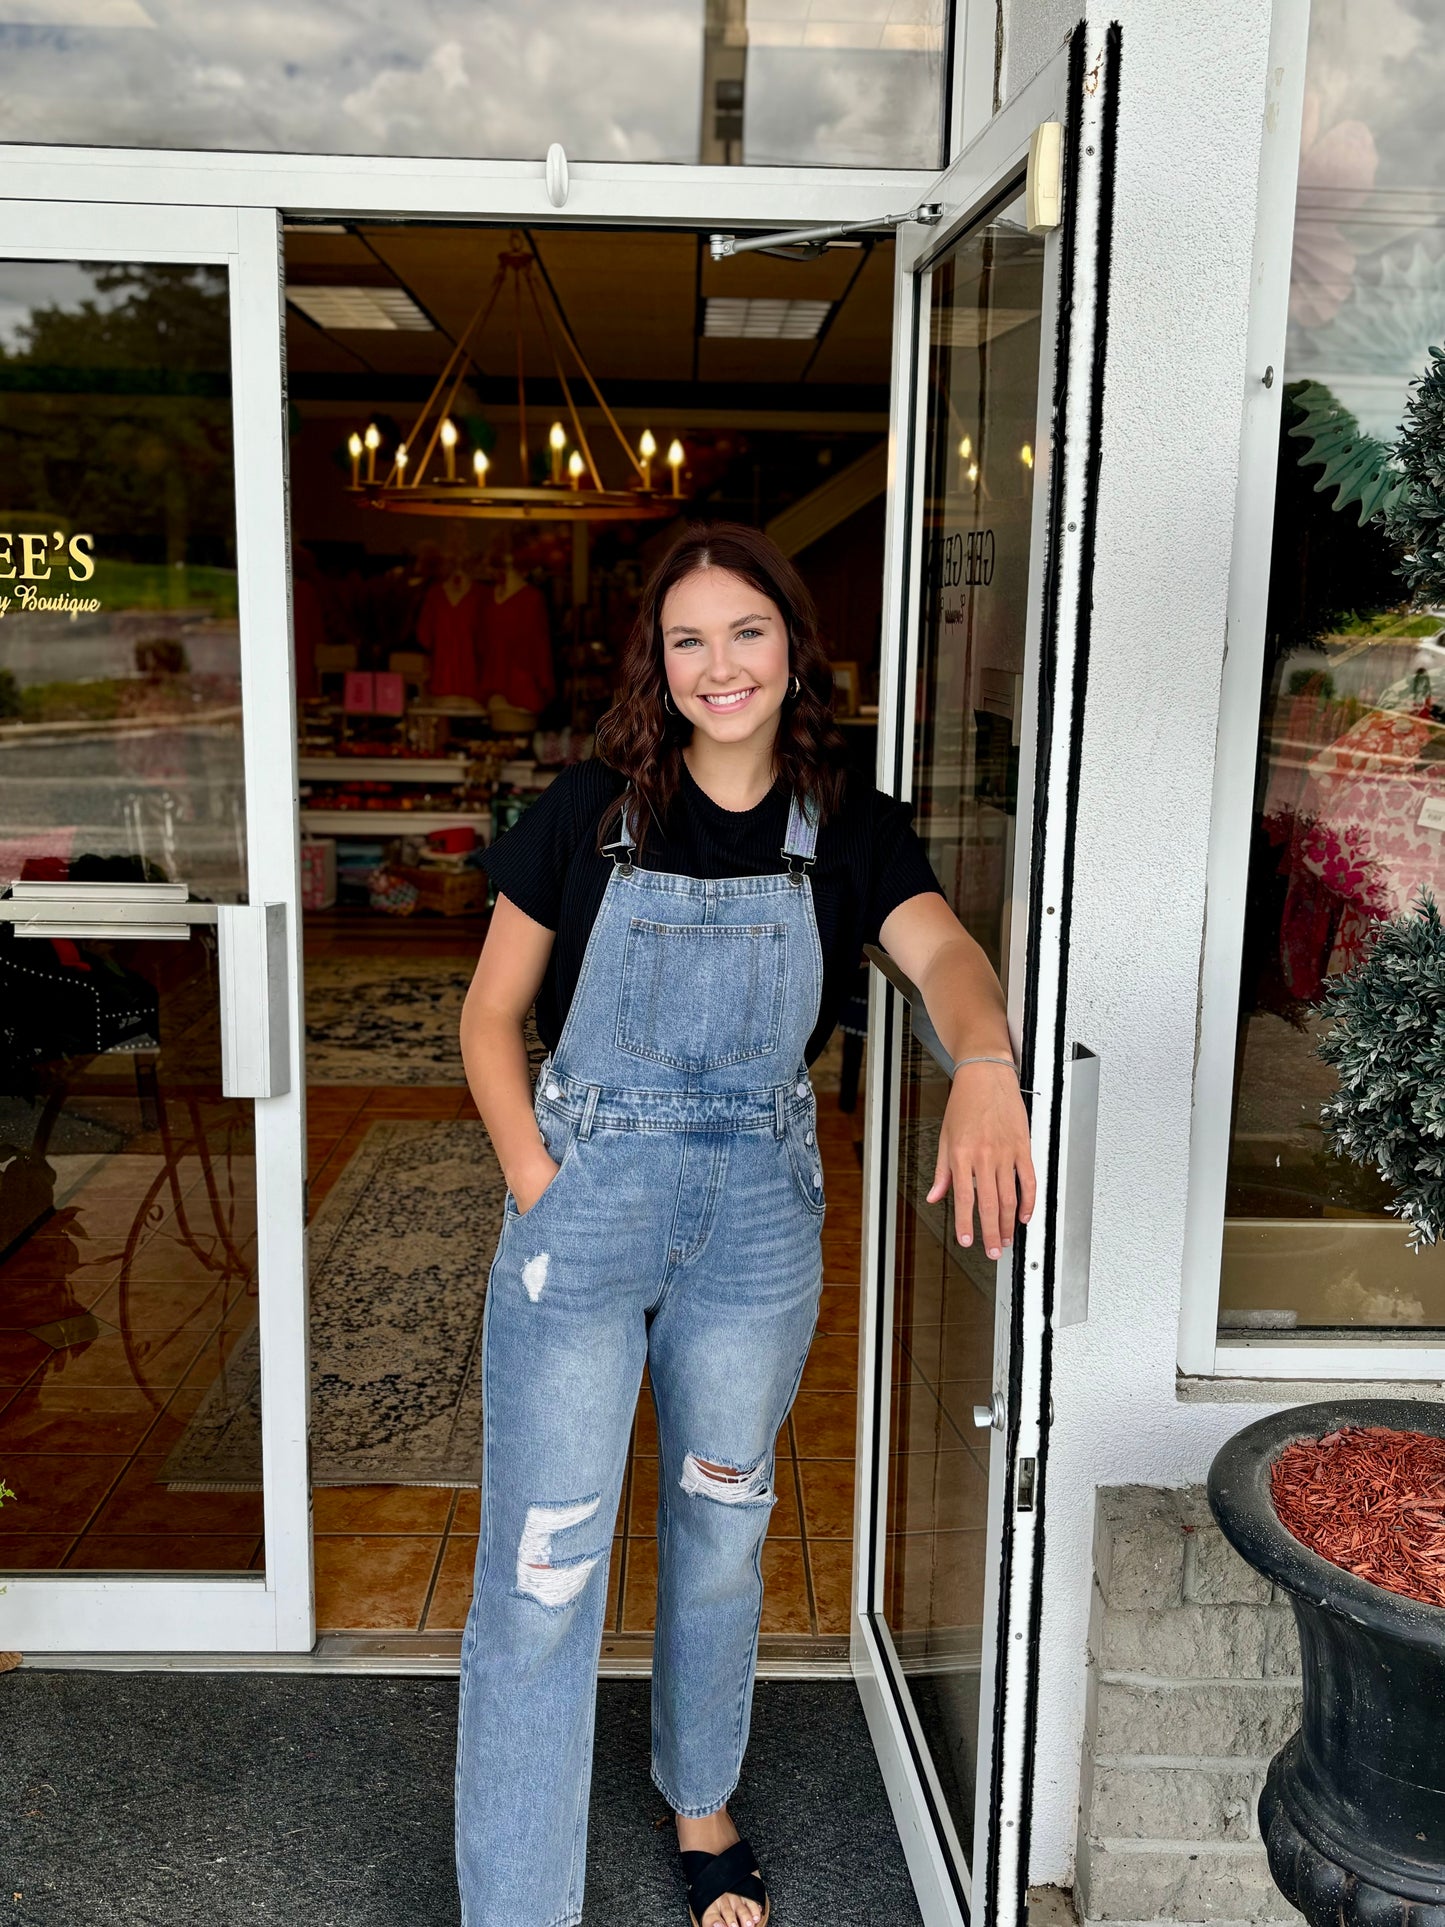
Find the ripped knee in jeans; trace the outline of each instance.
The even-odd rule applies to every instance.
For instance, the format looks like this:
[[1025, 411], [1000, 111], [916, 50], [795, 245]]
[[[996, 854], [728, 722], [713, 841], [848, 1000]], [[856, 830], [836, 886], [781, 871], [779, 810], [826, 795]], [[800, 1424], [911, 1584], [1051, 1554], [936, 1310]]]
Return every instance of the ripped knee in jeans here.
[[746, 1469], [700, 1458], [689, 1451], [684, 1460], [680, 1481], [681, 1489], [690, 1496], [705, 1498], [724, 1504], [772, 1504], [774, 1496], [769, 1479], [766, 1458]]

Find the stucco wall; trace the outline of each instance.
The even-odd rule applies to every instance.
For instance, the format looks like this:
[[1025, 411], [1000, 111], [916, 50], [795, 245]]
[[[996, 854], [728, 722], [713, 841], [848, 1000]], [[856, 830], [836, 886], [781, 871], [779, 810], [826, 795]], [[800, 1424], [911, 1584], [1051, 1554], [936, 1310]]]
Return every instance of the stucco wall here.
[[[1121, 20], [1123, 45], [1115, 228], [1091, 669], [1086, 717], [1070, 991], [1070, 1034], [1101, 1054], [1101, 1084], [1090, 1320], [1056, 1336], [1032, 1880], [1069, 1883], [1077, 1815], [1095, 1492], [1100, 1485], [1198, 1483], [1218, 1443], [1265, 1407], [1178, 1402], [1175, 1370], [1206, 857], [1245, 363], [1245, 334], [1270, 20], [1264, 0], [1123, 0], [1093, 21]], [[1005, 11], [1004, 94], [1011, 97], [1057, 49], [1079, 12], [1055, 0], [1011, 0]]]

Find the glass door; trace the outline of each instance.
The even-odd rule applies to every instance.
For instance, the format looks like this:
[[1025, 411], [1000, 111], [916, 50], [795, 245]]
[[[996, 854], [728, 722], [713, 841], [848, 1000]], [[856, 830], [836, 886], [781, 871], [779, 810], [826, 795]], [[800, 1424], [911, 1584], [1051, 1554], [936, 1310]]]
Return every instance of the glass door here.
[[277, 220], [264, 210], [0, 206], [0, 1153], [0, 1482], [0, 1645], [25, 1651], [304, 1650], [312, 1641], [307, 1517], [301, 1083], [298, 1073], [295, 840]]
[[1094, 392], [1091, 379], [1101, 258], [1095, 245], [1106, 87], [1088, 95], [1077, 42], [939, 183], [943, 219], [899, 267], [912, 433], [894, 518], [899, 572], [892, 744], [884, 744], [880, 782], [914, 801], [915, 822], [947, 898], [1001, 975], [1022, 1063], [1042, 1198], [1033, 1223], [997, 1265], [954, 1237], [952, 1205], [926, 1202], [951, 1067], [915, 988], [881, 951], [874, 951], [866, 1166], [864, 1455], [872, 1483], [861, 1501], [854, 1662], [927, 1921], [1023, 1919], [1031, 1745], [1031, 1658], [1047, 1445], [1047, 1348], [1061, 1226], [1058, 1139], [1066, 1056], [1062, 970], [1078, 665], [1082, 662]]

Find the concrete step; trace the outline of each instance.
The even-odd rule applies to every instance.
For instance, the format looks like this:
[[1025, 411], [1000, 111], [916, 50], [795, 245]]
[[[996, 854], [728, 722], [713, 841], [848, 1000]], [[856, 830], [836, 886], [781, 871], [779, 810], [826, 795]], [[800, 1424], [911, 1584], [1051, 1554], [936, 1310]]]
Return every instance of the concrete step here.
[[1095, 1572], [1106, 1607], [1128, 1610], [1163, 1609], [1189, 1602], [1204, 1605], [1269, 1603], [1275, 1598], [1272, 1584], [1241, 1561], [1214, 1524], [1202, 1487], [1173, 1490], [1131, 1487], [1101, 1488], [1096, 1509], [1094, 1552]]
[[1165, 1609], [1124, 1610], [1108, 1606], [1102, 1614], [1099, 1663], [1107, 1673], [1150, 1674], [1179, 1681], [1298, 1676], [1299, 1667], [1298, 1639], [1292, 1610], [1285, 1604], [1252, 1604], [1208, 1605], [1188, 1603]]
[[1290, 1678], [1175, 1682], [1143, 1675], [1105, 1674], [1099, 1676], [1092, 1750], [1095, 1762], [1122, 1756], [1151, 1756], [1163, 1761], [1238, 1758], [1253, 1761], [1272, 1756], [1298, 1728], [1300, 1713], [1300, 1682]]
[[1269, 1761], [1198, 1761], [1165, 1765], [1156, 1759], [1093, 1762], [1089, 1831], [1093, 1836], [1146, 1841], [1164, 1839], [1193, 1842], [1258, 1844], [1257, 1805]]
[[1264, 1923], [1298, 1922], [1302, 1917], [1286, 1903], [1270, 1877], [1263, 1844], [1192, 1846], [1187, 1842], [1092, 1840], [1080, 1865], [1076, 1897], [1086, 1922], [1128, 1922], [1169, 1923], [1171, 1927], [1212, 1927], [1213, 1923], [1249, 1922], [1250, 1927], [1264, 1927]]

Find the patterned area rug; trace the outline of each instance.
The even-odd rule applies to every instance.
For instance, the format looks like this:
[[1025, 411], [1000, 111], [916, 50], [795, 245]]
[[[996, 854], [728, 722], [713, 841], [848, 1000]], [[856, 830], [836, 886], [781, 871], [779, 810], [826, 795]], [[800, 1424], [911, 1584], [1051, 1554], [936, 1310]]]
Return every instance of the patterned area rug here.
[[[479, 1483], [481, 1442], [480, 1341], [485, 1282], [501, 1226], [505, 1185], [484, 1127], [476, 1122], [377, 1122], [317, 1212], [310, 1231], [313, 1482], [320, 1486], [372, 1483], [473, 1486]], [[259, 1463], [260, 1384], [258, 1335], [254, 1329], [239, 1344], [160, 1473], [161, 1483], [201, 1488], [254, 1487]]]
[[459, 1085], [465, 1082], [458, 1042], [458, 1022], [473, 966], [450, 958], [323, 958], [306, 963], [305, 992], [308, 1082], [330, 1085], [364, 1084], [398, 1086]]
[[[466, 1082], [458, 1039], [459, 1019], [474, 965], [440, 957], [409, 960], [323, 958], [306, 963], [305, 977], [307, 1082], [319, 1085], [462, 1086]], [[545, 1054], [530, 1013], [524, 1026], [529, 1058], [535, 1072]]]

